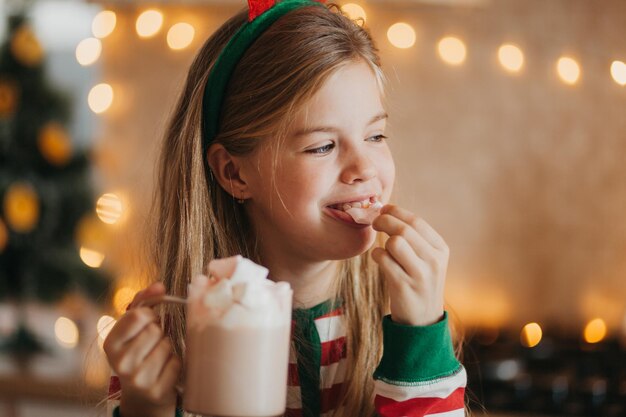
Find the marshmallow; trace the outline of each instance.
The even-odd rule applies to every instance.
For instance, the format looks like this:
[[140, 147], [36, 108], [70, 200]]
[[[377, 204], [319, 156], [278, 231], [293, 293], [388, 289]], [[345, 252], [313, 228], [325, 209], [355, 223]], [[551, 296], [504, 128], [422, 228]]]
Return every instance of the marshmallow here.
[[281, 282], [277, 283], [267, 279], [268, 269], [240, 255], [231, 257], [213, 260], [209, 264], [209, 273], [214, 279], [210, 279], [203, 275], [198, 275], [194, 277], [188, 287], [188, 319], [189, 325], [203, 327], [209, 325], [217, 325], [231, 328], [239, 326], [250, 327], [271, 327], [285, 324], [291, 318], [291, 304], [293, 292], [288, 282]]
[[376, 217], [378, 216], [380, 211], [383, 206], [382, 202], [376, 201], [369, 206], [369, 208], [361, 208], [353, 207], [345, 211], [347, 213], [351, 216], [356, 223], [363, 224], [367, 224], [371, 225]]

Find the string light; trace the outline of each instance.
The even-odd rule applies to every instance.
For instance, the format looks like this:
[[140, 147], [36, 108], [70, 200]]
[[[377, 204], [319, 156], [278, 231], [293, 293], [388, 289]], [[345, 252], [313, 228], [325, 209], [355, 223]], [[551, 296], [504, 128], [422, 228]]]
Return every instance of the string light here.
[[348, 3], [342, 6], [341, 5], [341, 10], [346, 13], [351, 20], [356, 21], [360, 19], [365, 23], [367, 18], [366, 14], [364, 10], [360, 5], [353, 3]]
[[542, 330], [539, 324], [534, 322], [525, 325], [521, 332], [520, 339], [522, 345], [530, 348], [535, 346], [539, 344], [542, 338]]
[[98, 114], [103, 112], [109, 109], [113, 101], [114, 96], [112, 87], [108, 84], [102, 83], [93, 87], [90, 91], [88, 97], [88, 103], [90, 108], [93, 112]]
[[569, 57], [561, 57], [557, 62], [557, 72], [562, 81], [567, 84], [572, 85], [576, 84], [580, 77], [580, 66], [573, 58]]
[[503, 44], [498, 51], [498, 58], [500, 63], [504, 69], [512, 73], [519, 72], [523, 66], [524, 62], [524, 57], [523, 53], [520, 48], [515, 45], [511, 44]]
[[99, 268], [104, 261], [105, 255], [95, 250], [89, 249], [85, 247], [81, 247], [79, 253], [81, 260], [88, 266], [92, 268]]
[[167, 42], [169, 47], [173, 50], [181, 50], [186, 48], [190, 45], [194, 38], [195, 34], [195, 30], [192, 25], [182, 22], [174, 25], [169, 29], [167, 36]]
[[610, 69], [611, 75], [614, 81], [621, 86], [626, 86], [626, 63], [617, 60], [612, 62]]
[[464, 43], [459, 38], [453, 37], [445, 37], [439, 41], [437, 48], [440, 58], [445, 62], [451, 65], [459, 65], [463, 63], [466, 58], [466, 48]]
[[74, 322], [68, 318], [64, 317], [59, 317], [56, 321], [54, 326], [56, 341], [62, 346], [68, 348], [73, 348], [77, 345], [79, 338], [79, 333], [78, 328]]
[[156, 10], [152, 9], [144, 12], [137, 18], [136, 23], [136, 30], [138, 35], [142, 38], [149, 38], [155, 36], [160, 30], [162, 26], [163, 22], [163, 14]]
[[586, 326], [584, 330], [584, 339], [586, 342], [591, 344], [601, 342], [605, 337], [607, 332], [606, 323], [601, 318], [597, 318], [590, 321]]
[[88, 38], [83, 40], [77, 45], [75, 53], [76, 58], [80, 65], [84, 66], [88, 66], [96, 62], [101, 55], [102, 47], [100, 40], [96, 38]]
[[411, 25], [403, 22], [399, 22], [394, 24], [388, 29], [387, 34], [388, 39], [391, 44], [397, 48], [404, 49], [412, 47], [415, 43], [416, 39], [416, 35], [414, 30]]
[[108, 224], [115, 224], [120, 218], [122, 214], [122, 203], [120, 198], [116, 194], [110, 193], [106, 193], [100, 197], [97, 201], [96, 206], [96, 212], [101, 221]]
[[95, 37], [100, 39], [104, 38], [108, 36], [112, 33], [116, 26], [116, 14], [112, 11], [100, 11], [94, 18], [92, 22], [92, 32]]

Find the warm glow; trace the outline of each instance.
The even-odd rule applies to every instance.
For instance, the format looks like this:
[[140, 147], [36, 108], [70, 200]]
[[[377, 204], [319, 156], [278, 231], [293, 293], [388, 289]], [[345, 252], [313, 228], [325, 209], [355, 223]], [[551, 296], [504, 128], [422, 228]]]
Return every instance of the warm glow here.
[[116, 292], [113, 299], [113, 303], [114, 307], [119, 314], [123, 314], [126, 310], [127, 307], [131, 302], [138, 291], [126, 286], [119, 288]]
[[360, 5], [353, 3], [348, 3], [340, 7], [343, 11], [348, 15], [351, 20], [363, 19], [363, 24], [366, 20], [366, 14], [364, 10]]
[[415, 43], [416, 39], [416, 35], [414, 29], [407, 23], [400, 22], [393, 25], [388, 29], [387, 34], [388, 39], [390, 43], [394, 46], [398, 48], [404, 49], [412, 47]]
[[80, 247], [80, 257], [83, 262], [89, 267], [96, 268], [100, 267], [104, 260], [105, 256], [100, 252], [83, 247]]
[[530, 323], [525, 325], [522, 331], [520, 336], [520, 340], [523, 346], [528, 347], [533, 347], [539, 344], [542, 338], [542, 330], [538, 323]]
[[601, 318], [597, 318], [590, 321], [586, 326], [584, 330], [584, 338], [587, 343], [595, 343], [599, 342], [605, 338], [607, 330], [605, 322]]
[[573, 59], [568, 57], [561, 57], [557, 63], [557, 70], [558, 74], [562, 81], [568, 84], [572, 85], [576, 84], [579, 79], [580, 75], [580, 67], [578, 63]]
[[87, 66], [92, 64], [96, 62], [100, 56], [102, 49], [101, 41], [96, 38], [88, 38], [81, 41], [78, 45], [75, 52], [76, 58], [80, 65]]
[[15, 231], [21, 233], [29, 233], [37, 226], [40, 216], [40, 199], [34, 187], [28, 183], [24, 182], [18, 182], [9, 186], [4, 195], [4, 215], [8, 226]]
[[616, 83], [622, 86], [626, 86], [626, 64], [621, 61], [613, 61], [611, 65], [611, 69], [610, 69], [612, 77]]
[[100, 344], [104, 341], [113, 327], [116, 323], [116, 320], [112, 317], [107, 315], [103, 315], [97, 322], [97, 332], [99, 336], [99, 340]]
[[519, 72], [523, 65], [524, 61], [524, 57], [523, 53], [520, 48], [514, 45], [510, 44], [504, 44], [499, 48], [498, 53], [498, 57], [499, 61], [503, 68], [510, 72]]
[[120, 199], [116, 194], [108, 193], [101, 196], [98, 200], [96, 204], [96, 212], [101, 221], [108, 224], [115, 224], [120, 218], [122, 214], [122, 204]]
[[139, 36], [143, 38], [148, 38], [156, 35], [160, 30], [162, 26], [163, 22], [163, 17], [162, 13], [156, 10], [147, 10], [138, 17], [136, 21], [136, 30]]
[[101, 83], [92, 88], [88, 96], [88, 102], [89, 106], [93, 112], [97, 113], [101, 113], [107, 110], [111, 105], [113, 101], [113, 89], [109, 84]]
[[102, 11], [96, 15], [92, 23], [92, 32], [96, 38], [104, 38], [112, 33], [116, 26], [116, 14], [112, 11]]
[[465, 61], [466, 57], [466, 48], [464, 43], [459, 39], [455, 37], [445, 37], [439, 41], [438, 46], [438, 51], [439, 55], [443, 61], [451, 65], [460, 65]]
[[185, 23], [177, 23], [170, 28], [167, 35], [167, 42], [169, 47], [174, 50], [181, 50], [189, 46], [193, 40], [195, 34], [195, 30], [191, 24]]
[[54, 326], [55, 330], [55, 336], [58, 343], [62, 346], [68, 348], [72, 348], [76, 346], [78, 342], [79, 336], [78, 328], [75, 323], [71, 320], [65, 317], [59, 317], [56, 321]]

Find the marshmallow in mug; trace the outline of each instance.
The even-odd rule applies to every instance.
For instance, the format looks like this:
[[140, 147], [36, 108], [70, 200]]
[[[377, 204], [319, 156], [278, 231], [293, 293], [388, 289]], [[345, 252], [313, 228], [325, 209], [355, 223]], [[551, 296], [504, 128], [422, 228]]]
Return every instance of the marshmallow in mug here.
[[290, 309], [291, 305], [284, 305], [285, 295], [292, 290], [288, 282], [274, 282], [267, 279], [268, 269], [240, 255], [231, 257], [213, 260], [209, 264], [209, 275], [214, 279], [210, 279], [204, 275], [198, 275], [194, 277], [188, 287], [188, 322], [190, 326], [197, 326], [218, 325], [228, 327], [269, 327], [285, 325], [285, 318], [290, 315], [285, 313], [285, 309]]

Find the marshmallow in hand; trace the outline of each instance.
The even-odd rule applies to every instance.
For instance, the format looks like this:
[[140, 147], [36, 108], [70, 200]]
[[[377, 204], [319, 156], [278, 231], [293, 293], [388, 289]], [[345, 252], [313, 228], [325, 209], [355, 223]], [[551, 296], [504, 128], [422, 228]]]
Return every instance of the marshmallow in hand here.
[[356, 223], [363, 224], [367, 224], [371, 225], [376, 217], [378, 216], [383, 205], [380, 201], [375, 201], [374, 203], [370, 204], [367, 208], [363, 207], [353, 207], [345, 211], [353, 218]]

